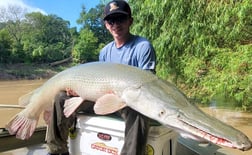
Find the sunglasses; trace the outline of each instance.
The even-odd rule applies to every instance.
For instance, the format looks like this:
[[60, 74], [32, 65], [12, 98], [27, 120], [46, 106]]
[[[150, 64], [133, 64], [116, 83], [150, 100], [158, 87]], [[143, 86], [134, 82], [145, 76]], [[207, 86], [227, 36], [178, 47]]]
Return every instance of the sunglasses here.
[[128, 16], [124, 15], [119, 15], [121, 16], [108, 17], [110, 18], [106, 19], [107, 23], [112, 26], [116, 23], [117, 24], [121, 24], [125, 22], [128, 18]]

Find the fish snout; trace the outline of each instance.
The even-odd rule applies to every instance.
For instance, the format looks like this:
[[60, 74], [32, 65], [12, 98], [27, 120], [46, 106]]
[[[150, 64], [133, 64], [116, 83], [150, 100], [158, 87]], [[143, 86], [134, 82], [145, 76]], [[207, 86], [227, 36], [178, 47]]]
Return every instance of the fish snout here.
[[247, 151], [251, 149], [252, 149], [252, 143], [249, 138], [245, 135], [244, 134], [240, 134], [239, 133], [238, 138], [241, 139], [240, 146], [242, 146], [238, 149], [243, 151]]
[[252, 144], [246, 145], [247, 144], [243, 144], [241, 149], [239, 150], [243, 151], [247, 151], [251, 149], [252, 148]]
[[251, 149], [252, 149], [252, 145], [251, 141], [247, 144], [243, 144], [243, 148], [240, 150], [244, 151], [247, 151]]

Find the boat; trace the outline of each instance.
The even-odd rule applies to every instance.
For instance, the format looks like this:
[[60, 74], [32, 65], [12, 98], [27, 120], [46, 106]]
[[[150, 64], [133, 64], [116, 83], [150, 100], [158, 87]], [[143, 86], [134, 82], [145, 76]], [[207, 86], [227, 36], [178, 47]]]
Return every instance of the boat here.
[[[107, 153], [104, 150], [111, 153], [109, 154], [115, 154], [115, 147], [109, 145], [113, 144], [120, 143], [118, 147], [122, 147], [123, 141], [123, 134], [124, 124], [122, 120], [116, 118], [112, 118], [107, 116], [86, 116], [81, 114], [77, 117], [76, 132], [76, 136], [73, 137], [69, 136], [69, 150], [72, 155], [87, 155], [81, 148], [85, 148], [90, 147], [91, 152], [92, 151], [96, 150], [96, 154], [103, 155]], [[152, 142], [147, 144], [148, 155], [206, 155], [204, 154], [213, 155], [234, 155], [231, 153], [217, 145], [209, 143], [201, 143], [190, 139], [186, 139], [180, 136], [170, 129], [165, 130], [163, 127], [156, 124], [151, 127], [152, 129], [150, 134], [152, 137], [148, 137], [148, 141]], [[42, 126], [37, 128], [31, 138], [27, 140], [22, 140], [16, 139], [15, 135], [10, 135], [6, 129], [2, 128], [0, 130], [0, 155], [28, 155], [46, 154], [47, 150], [46, 149], [45, 134], [46, 136], [46, 126]], [[111, 143], [105, 143], [107, 139], [111, 139], [111, 137], [115, 140]], [[117, 125], [110, 126], [106, 126], [107, 124], [112, 122]], [[84, 141], [84, 137], [86, 137], [87, 141]], [[104, 123], [96, 123], [98, 121]]]

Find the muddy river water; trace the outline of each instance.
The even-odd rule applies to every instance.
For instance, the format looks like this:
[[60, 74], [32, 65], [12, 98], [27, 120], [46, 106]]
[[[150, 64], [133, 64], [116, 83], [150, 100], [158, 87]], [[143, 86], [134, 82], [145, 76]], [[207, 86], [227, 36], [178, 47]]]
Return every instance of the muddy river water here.
[[[252, 113], [249, 113], [217, 108], [209, 107], [205, 107], [200, 109], [204, 110], [203, 111], [215, 117], [228, 124], [229, 124], [238, 129], [244, 133], [252, 140]], [[38, 87], [46, 81], [44, 80], [21, 80], [17, 81], [0, 81], [0, 105], [2, 104], [6, 104], [17, 105], [18, 99], [21, 96], [25, 94]], [[1, 105], [0, 108], [0, 128], [3, 128], [9, 119], [21, 110], [22, 109], [12, 108], [1, 108]], [[234, 154], [237, 155], [252, 155], [252, 150], [244, 152], [237, 150], [231, 149], [227, 149], [230, 151]], [[39, 125], [44, 125], [44, 123], [42, 119], [40, 119]]]

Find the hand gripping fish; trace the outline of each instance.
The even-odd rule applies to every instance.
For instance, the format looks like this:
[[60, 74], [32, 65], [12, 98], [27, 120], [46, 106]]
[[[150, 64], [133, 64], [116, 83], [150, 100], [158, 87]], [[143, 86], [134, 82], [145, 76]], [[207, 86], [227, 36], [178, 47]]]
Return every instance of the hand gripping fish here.
[[97, 114], [107, 114], [112, 113], [127, 106], [132, 108], [146, 116], [155, 120], [166, 126], [174, 129], [177, 131], [190, 134], [196, 137], [202, 138], [217, 144], [242, 150], [248, 150], [252, 148], [252, 143], [246, 135], [234, 128], [204, 113], [198, 108], [189, 102], [186, 96], [173, 85], [151, 73], [138, 68], [126, 65], [109, 63], [93, 62], [73, 67], [59, 73], [50, 79], [37, 89], [25, 96], [21, 98], [19, 103], [27, 107], [19, 113], [7, 124], [7, 128], [10, 134], [16, 134], [16, 137], [22, 139], [28, 139], [33, 133], [36, 127], [40, 115], [43, 111], [47, 114], [51, 111], [56, 94], [63, 90], [69, 89], [74, 91], [78, 96], [65, 101], [64, 109], [64, 113], [68, 118], [84, 100], [95, 101], [94, 109]]

